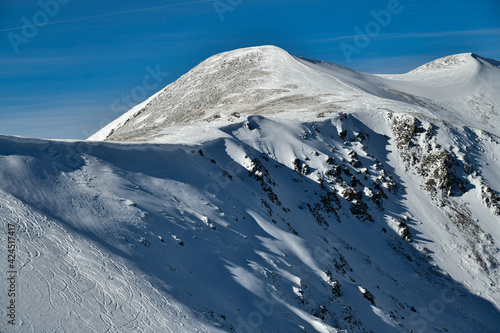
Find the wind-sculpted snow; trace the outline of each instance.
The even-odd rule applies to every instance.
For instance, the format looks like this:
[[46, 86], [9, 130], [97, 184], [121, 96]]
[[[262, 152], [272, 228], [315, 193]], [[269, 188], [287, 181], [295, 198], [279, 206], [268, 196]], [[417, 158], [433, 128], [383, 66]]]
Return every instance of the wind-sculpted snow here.
[[[6, 232], [0, 232], [1, 244], [10, 244], [13, 225], [16, 237], [16, 283], [1, 279], [1, 293], [15, 287], [15, 326], [9, 323], [7, 303], [2, 306], [1, 332], [453, 332], [497, 332], [500, 325], [499, 263], [500, 259], [500, 158], [499, 105], [500, 78], [498, 62], [467, 53], [436, 60], [404, 75], [369, 75], [326, 62], [294, 57], [279, 48], [270, 46], [232, 51], [214, 56], [90, 137], [102, 141], [64, 142], [0, 136], [0, 220]], [[1, 268], [7, 272], [8, 257], [5, 250]]]
[[[11, 219], [18, 227], [19, 303], [16, 329], [2, 321], [0, 331], [39, 332], [67, 331], [90, 332], [274, 332], [431, 332], [437, 330], [453, 332], [496, 332], [500, 324], [498, 225], [499, 219], [491, 199], [498, 204], [498, 138], [483, 131], [461, 128], [418, 115], [406, 116], [380, 110], [371, 114], [337, 113], [306, 121], [285, 117], [247, 116], [214, 132], [211, 139], [195, 144], [133, 144], [98, 142], [62, 142], [0, 137], [0, 220]], [[197, 135], [199, 127], [186, 127], [180, 137]], [[482, 194], [490, 193], [490, 202]]]
[[331, 63], [292, 56], [282, 49], [272, 46], [264, 46], [236, 50], [216, 55], [204, 61], [182, 77], [101, 130], [89, 139], [95, 140], [149, 142], [165, 142], [165, 131], [174, 127], [215, 122], [221, 125], [233, 122], [240, 122], [240, 118], [251, 114], [270, 115], [285, 114], [293, 118], [302, 113], [321, 116], [338, 112], [372, 112], [378, 109], [387, 109], [399, 113], [421, 113], [439, 119], [445, 119], [454, 123], [485, 130], [500, 136], [500, 62], [468, 53], [454, 55], [435, 60], [403, 75], [372, 75], [356, 71]]

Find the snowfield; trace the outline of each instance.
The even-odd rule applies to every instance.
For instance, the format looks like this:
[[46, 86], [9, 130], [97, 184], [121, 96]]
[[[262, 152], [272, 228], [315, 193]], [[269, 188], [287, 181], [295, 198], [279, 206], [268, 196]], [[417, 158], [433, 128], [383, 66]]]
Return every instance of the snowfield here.
[[[1, 268], [8, 272], [8, 224], [16, 226], [15, 297], [7, 297], [10, 281], [1, 278], [2, 305], [1, 332], [483, 332], [499, 332], [500, 322], [500, 200], [500, 121], [500, 63], [474, 54], [461, 54], [439, 59], [404, 75], [369, 75], [333, 64], [295, 57], [274, 46], [236, 50], [210, 58], [85, 141], [56, 141], [0, 136], [0, 219], [5, 232], [0, 233], [4, 245]], [[9, 300], [16, 300], [15, 325], [9, 323]]]

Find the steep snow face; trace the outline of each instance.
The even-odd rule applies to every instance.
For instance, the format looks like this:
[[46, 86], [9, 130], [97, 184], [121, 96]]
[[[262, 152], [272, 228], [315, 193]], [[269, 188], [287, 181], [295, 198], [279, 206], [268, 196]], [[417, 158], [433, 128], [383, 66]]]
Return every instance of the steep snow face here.
[[295, 57], [275, 46], [264, 46], [236, 50], [216, 55], [203, 62], [181, 78], [122, 116], [88, 139], [94, 140], [163, 142], [169, 127], [206, 123], [217, 123], [221, 125], [239, 121], [240, 117], [250, 114], [273, 115], [285, 113], [293, 116], [303, 112], [303, 117], [339, 112], [375, 112], [380, 109], [400, 113], [420, 113], [439, 119], [446, 119], [455, 123], [485, 130], [500, 136], [500, 72], [499, 63], [470, 53], [455, 55], [436, 60], [403, 75], [372, 75], [351, 70], [331, 63]]
[[[274, 332], [473, 332], [496, 333], [500, 324], [499, 262], [500, 224], [500, 139], [484, 131], [455, 125], [423, 116], [382, 111], [330, 114], [305, 120], [300, 117], [253, 115], [219, 128], [211, 137], [192, 144], [132, 144], [101, 142], [58, 142], [6, 137], [0, 137], [0, 220], [15, 225], [18, 248], [16, 266], [19, 272], [18, 332], [51, 332], [72, 329], [85, 332]], [[167, 138], [179, 142], [198, 135], [202, 126], [191, 126]], [[13, 330], [5, 320], [0, 322], [0, 332]], [[0, 233], [0, 241], [6, 243], [6, 233]], [[5, 291], [7, 280], [1, 279], [0, 286]]]
[[[12, 264], [17, 271], [16, 326], [0, 320], [0, 332], [138, 332], [474, 332], [497, 333], [500, 326], [500, 139], [498, 135], [498, 62], [469, 54], [458, 55], [403, 75], [368, 75], [326, 62], [293, 57], [279, 48], [270, 46], [237, 50], [212, 57], [96, 134], [91, 139], [122, 142], [62, 142], [0, 136], [0, 222], [15, 227], [16, 257]], [[10, 234], [0, 231], [0, 242], [7, 245]], [[0, 279], [0, 290], [8, 290], [8, 279]], [[3, 259], [1, 268], [5, 271], [11, 263]], [[2, 306], [3, 319], [10, 310]]]

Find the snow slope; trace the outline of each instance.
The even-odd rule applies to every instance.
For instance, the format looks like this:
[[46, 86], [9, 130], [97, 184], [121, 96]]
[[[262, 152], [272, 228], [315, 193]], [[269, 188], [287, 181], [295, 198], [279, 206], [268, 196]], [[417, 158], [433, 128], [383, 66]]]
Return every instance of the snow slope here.
[[203, 123], [224, 120], [237, 121], [240, 114], [269, 114], [288, 113], [295, 115], [300, 112], [324, 114], [341, 111], [358, 112], [386, 109], [400, 113], [408, 112], [425, 114], [438, 119], [445, 119], [456, 123], [486, 130], [500, 136], [500, 93], [500, 75], [499, 62], [472, 54], [460, 54], [436, 60], [404, 75], [372, 75], [351, 70], [331, 63], [295, 57], [275, 46], [265, 46], [237, 50], [216, 55], [201, 63], [185, 75], [89, 138], [93, 140], [136, 141], [162, 141], [164, 130], [172, 126]]
[[[65, 142], [0, 136], [0, 219], [17, 227], [17, 309], [16, 326], [0, 321], [0, 332], [471, 332], [497, 332], [500, 325], [499, 260], [500, 224], [500, 139], [483, 117], [468, 117], [466, 97], [476, 94], [473, 89], [453, 99], [451, 93], [431, 95], [438, 84], [459, 85], [449, 77], [459, 77], [464, 87], [484, 82], [480, 94], [493, 104], [499, 68], [496, 62], [469, 53], [438, 61], [401, 76], [368, 75], [331, 64], [293, 57], [273, 46], [234, 51], [213, 57], [92, 137], [112, 141]], [[2, 278], [0, 288], [7, 291], [8, 281]], [[2, 244], [7, 244], [7, 233], [0, 233]]]

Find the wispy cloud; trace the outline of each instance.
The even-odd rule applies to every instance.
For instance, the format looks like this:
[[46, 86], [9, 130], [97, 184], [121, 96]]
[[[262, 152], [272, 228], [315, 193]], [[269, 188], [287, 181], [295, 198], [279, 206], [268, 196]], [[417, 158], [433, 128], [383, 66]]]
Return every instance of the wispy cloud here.
[[[166, 8], [177, 7], [213, 2], [213, 0], [201, 0], [197, 1], [175, 4], [171, 4], [160, 6], [143, 8], [131, 10], [109, 13], [97, 15], [82, 17], [64, 20], [54, 21], [46, 23], [45, 25], [49, 25], [80, 21], [88, 20], [93, 19], [114, 16], [127, 14], [154, 10]], [[14, 27], [10, 28], [0, 29], [0, 32], [10, 31], [17, 30], [24, 28], [33, 27], [37, 25], [32, 25], [30, 26], [22, 26]]]
[[[94, 60], [96, 56], [90, 55], [84, 55], [62, 56], [38, 56], [20, 57], [16, 57], [0, 56], [0, 61], [3, 65], [10, 66], [20, 66], [38, 64], [36, 65], [44, 66], [49, 65], [55, 63], [62, 63], [66, 65], [71, 64], [75, 64]], [[113, 56], [108, 56], [106, 57], [110, 58]], [[105, 57], [100, 55], [98, 56]]]
[[376, 57], [368, 59], [360, 59], [355, 62], [353, 66], [358, 70], [374, 74], [400, 74], [408, 72], [423, 64], [436, 59], [437, 58], [427, 55], [411, 55], [409, 56], [381, 57]]
[[0, 134], [9, 135], [17, 135], [44, 138], [49, 138], [84, 139], [88, 135], [83, 130], [84, 127], [91, 128], [95, 128], [97, 115], [89, 115], [89, 109], [79, 107], [75, 107], [71, 109], [65, 109], [39, 110], [21, 114], [2, 119], [0, 126]]
[[102, 105], [106, 97], [110, 98], [111, 97], [101, 92], [97, 92], [90, 94], [85, 94], [85, 97], [78, 97], [72, 98], [67, 96], [63, 99], [59, 99], [56, 97], [45, 94], [37, 96], [23, 95], [21, 100], [19, 97], [0, 97], [0, 103], [2, 104], [1, 115], [3, 116], [8, 115], [19, 114], [19, 116], [24, 116], [30, 112], [37, 112], [33, 110], [49, 110], [60, 109], [61, 111], [65, 110], [74, 109], [76, 105], [86, 105], [86, 109], [94, 108]]
[[[464, 30], [456, 31], [427, 32], [413, 33], [412, 32], [406, 33], [390, 33], [380, 34], [375, 38], [380, 39], [390, 39], [413, 38], [438, 38], [447, 37], [462, 36], [466, 35], [471, 36], [482, 36], [500, 35], [500, 28], [492, 28], [490, 29]], [[341, 36], [330, 38], [318, 39], [312, 41], [317, 43], [333, 41], [351, 39], [357, 36], [355, 35], [349, 35], [345, 36]]]
[[60, 101], [56, 100], [50, 101], [43, 101], [28, 103], [12, 106], [2, 107], [0, 120], [0, 134], [9, 135], [17, 135], [43, 138], [76, 139], [83, 139], [99, 129], [101, 125], [99, 123], [108, 113], [113, 119], [117, 116], [111, 113], [108, 103], [92, 101], [92, 100], [84, 102], [82, 99], [76, 98], [77, 99]]

